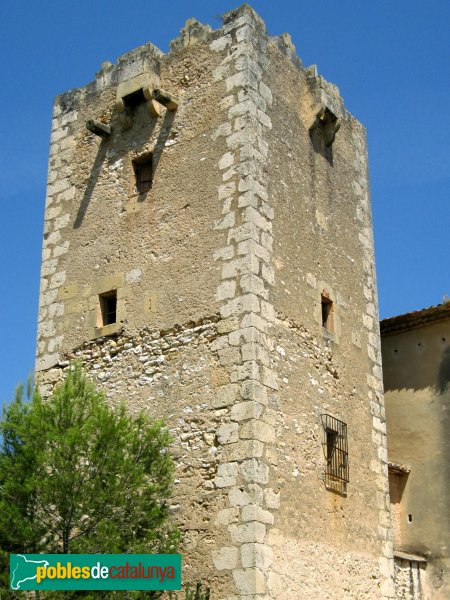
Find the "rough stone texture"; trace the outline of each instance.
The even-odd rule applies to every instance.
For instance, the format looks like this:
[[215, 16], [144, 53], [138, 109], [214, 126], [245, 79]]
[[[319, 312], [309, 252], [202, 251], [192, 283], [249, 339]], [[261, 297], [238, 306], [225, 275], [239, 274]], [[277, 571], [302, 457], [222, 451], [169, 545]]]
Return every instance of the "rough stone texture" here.
[[[190, 19], [166, 56], [149, 44], [120, 57], [117, 65], [105, 65], [93, 83], [63, 95], [55, 101], [47, 198], [38, 339], [37, 371], [47, 392], [73, 358], [80, 360], [114, 403], [125, 397], [129, 411], [144, 409], [152, 416], [165, 417], [175, 440], [173, 451], [177, 468], [172, 510], [183, 531], [184, 579], [209, 581], [215, 599], [393, 598], [393, 559], [390, 532], [385, 433], [365, 139], [362, 127], [344, 108], [337, 89], [310, 69], [304, 70], [287, 35], [270, 39], [260, 18], [246, 5], [224, 16], [222, 27], [215, 32]], [[334, 414], [348, 424], [350, 453], [350, 483], [338, 493], [325, 487], [322, 413]], [[160, 87], [179, 99], [179, 108], [153, 117], [146, 103], [126, 112], [123, 97], [136, 89]], [[320, 137], [310, 137], [308, 130], [324, 104], [343, 123], [331, 150], [324, 147]], [[132, 159], [153, 151], [153, 186], [145, 195], [135, 192]], [[102, 326], [99, 295], [117, 290], [117, 322]], [[111, 137], [102, 141], [84, 127], [89, 118], [111, 126]], [[322, 328], [321, 294], [333, 301], [333, 329]]]
[[[431, 594], [427, 593], [426, 576], [426, 564], [397, 558], [395, 560], [395, 600], [424, 600], [430, 598], [438, 597], [430, 590]], [[446, 596], [440, 596], [443, 598]]]

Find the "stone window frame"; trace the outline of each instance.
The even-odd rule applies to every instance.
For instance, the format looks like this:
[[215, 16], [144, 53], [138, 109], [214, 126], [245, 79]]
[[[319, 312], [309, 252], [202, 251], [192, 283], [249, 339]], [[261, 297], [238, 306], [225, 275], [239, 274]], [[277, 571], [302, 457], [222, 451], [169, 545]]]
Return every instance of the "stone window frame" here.
[[[340, 312], [342, 308], [341, 303], [337, 301], [338, 294], [326, 281], [318, 280], [314, 277], [308, 277], [308, 285], [314, 288], [313, 296], [314, 300], [313, 315], [318, 327], [320, 336], [339, 345], [341, 333], [341, 317]], [[332, 327], [328, 328], [324, 327], [323, 322], [323, 318], [322, 307], [324, 298], [328, 300], [332, 305]]]
[[329, 333], [334, 333], [334, 303], [331, 299], [327, 290], [323, 290], [321, 294], [322, 325]]
[[100, 314], [99, 312], [100, 320], [100, 326], [103, 327], [117, 323], [117, 289], [114, 289], [107, 292], [99, 294]]
[[[118, 288], [112, 288], [98, 293], [96, 299], [96, 325], [94, 329], [95, 337], [100, 337], [111, 335], [117, 332], [122, 326], [123, 314], [122, 316], [123, 308]], [[115, 321], [110, 323], [105, 323], [105, 316], [104, 312], [105, 306], [103, 300], [105, 298], [113, 296], [113, 294], [116, 300], [115, 315]]]
[[[124, 273], [119, 272], [99, 278], [90, 286], [89, 303], [89, 313], [86, 320], [86, 326], [90, 340], [114, 334], [121, 330], [126, 316], [126, 299], [130, 289], [125, 284], [125, 280]], [[116, 322], [108, 324], [103, 324], [101, 300], [101, 296], [106, 296], [112, 293], [116, 293]]]
[[[132, 165], [134, 176], [134, 190], [137, 195], [145, 195], [152, 189], [154, 174], [154, 161], [153, 152], [148, 151], [132, 158]], [[150, 178], [142, 179], [143, 171], [147, 169], [150, 169]]]
[[[154, 183], [155, 168], [156, 164], [154, 150], [151, 148], [143, 148], [131, 151], [128, 157], [129, 181], [129, 192], [128, 201], [139, 205], [148, 197], [152, 190]], [[150, 181], [146, 180], [149, 184], [145, 189], [140, 189], [139, 182], [139, 170], [141, 166], [149, 163], [151, 163], [151, 177]]]

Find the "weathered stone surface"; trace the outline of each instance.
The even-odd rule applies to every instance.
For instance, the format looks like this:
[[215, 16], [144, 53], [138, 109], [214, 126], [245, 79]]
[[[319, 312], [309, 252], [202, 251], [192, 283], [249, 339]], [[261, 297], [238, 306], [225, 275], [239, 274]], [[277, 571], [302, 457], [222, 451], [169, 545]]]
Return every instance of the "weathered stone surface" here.
[[250, 484], [246, 486], [245, 490], [242, 488], [234, 487], [230, 489], [228, 495], [231, 506], [244, 506], [251, 503], [261, 504], [263, 496], [263, 492], [261, 487], [256, 484]]
[[263, 523], [269, 524], [273, 524], [274, 520], [273, 514], [263, 509], [259, 506], [255, 505], [246, 505], [242, 510], [241, 516], [243, 521], [257, 521]]
[[[269, 38], [261, 20], [247, 4], [224, 16], [222, 29], [215, 31], [190, 20], [167, 55], [147, 44], [121, 57], [84, 88], [63, 94], [55, 101], [47, 196], [36, 368], [47, 395], [71, 360], [79, 359], [113, 404], [124, 398], [129, 411], [166, 419], [171, 434], [176, 471], [173, 495], [174, 517], [183, 526], [186, 578], [213, 582], [213, 595], [234, 600], [289, 598], [355, 598], [369, 600], [392, 597], [392, 544], [389, 531], [386, 438], [382, 383], [364, 128], [345, 110], [337, 89], [311, 69], [303, 69], [288, 38]], [[348, 424], [350, 483], [336, 494], [327, 487], [323, 415], [328, 413]], [[308, 130], [323, 106], [342, 123], [330, 148]], [[161, 118], [149, 110], [147, 94], [156, 88], [180, 100], [175, 114], [161, 107]], [[149, 190], [138, 194], [135, 167], [152, 153], [152, 182]], [[106, 143], [85, 129], [88, 118], [112, 128]], [[117, 300], [115, 323], [104, 322], [104, 301], [110, 294]], [[144, 101], [123, 112], [125, 96], [143, 89]], [[326, 296], [333, 304], [332, 320], [324, 327], [322, 302]]]
[[217, 390], [216, 395], [213, 399], [212, 402], [213, 407], [217, 408], [221, 408], [229, 405], [234, 403], [239, 393], [239, 384], [233, 384], [224, 386], [223, 386]]
[[233, 461], [241, 461], [249, 457], [253, 457], [258, 458], [262, 456], [264, 448], [264, 445], [260, 441], [252, 439], [247, 440], [241, 440], [235, 443], [229, 443], [226, 448], [225, 451], [228, 460]]
[[219, 571], [232, 569], [236, 568], [238, 560], [238, 549], [233, 546], [229, 547], [225, 547], [221, 548], [213, 553], [213, 559], [215, 567]]
[[266, 526], [258, 522], [252, 522], [250, 523], [245, 523], [241, 525], [230, 525], [229, 530], [233, 541], [240, 544], [245, 543], [252, 542], [256, 542], [261, 543], [264, 539], [266, 532]]
[[264, 484], [268, 483], [269, 473], [269, 467], [262, 461], [255, 458], [243, 461], [240, 465], [240, 472], [246, 481]]
[[235, 480], [237, 476], [238, 472], [238, 465], [235, 461], [234, 463], [224, 463], [220, 464], [217, 471], [216, 480], [216, 484], [219, 487], [225, 487], [225, 485], [220, 486], [217, 482], [218, 480], [222, 480], [225, 482], [229, 480]]
[[274, 442], [276, 438], [275, 431], [273, 427], [257, 419], [252, 419], [242, 424], [239, 429], [239, 437], [243, 439], [249, 438], [250, 439], [255, 439], [259, 440], [263, 442]]
[[278, 509], [280, 505], [280, 493], [275, 492], [274, 490], [270, 488], [266, 488], [264, 491], [264, 500], [267, 507], [267, 508], [272, 509]]
[[273, 559], [273, 551], [271, 547], [265, 544], [251, 543], [253, 544], [248, 543], [241, 546], [241, 555], [242, 565], [244, 568], [255, 567], [260, 568], [264, 573], [270, 566]]
[[264, 407], [263, 405], [257, 402], [251, 401], [247, 401], [245, 402], [241, 402], [232, 406], [231, 411], [231, 419], [235, 421], [243, 421], [249, 419], [258, 419], [263, 411]]
[[232, 443], [237, 442], [239, 438], [238, 427], [238, 423], [231, 423], [229, 424], [225, 424], [217, 429], [217, 439], [220, 444], [228, 444]]
[[264, 577], [262, 573], [259, 569], [247, 569], [245, 570], [235, 570], [233, 573], [234, 580], [239, 591], [242, 595], [248, 595], [261, 594], [266, 591], [266, 587]]

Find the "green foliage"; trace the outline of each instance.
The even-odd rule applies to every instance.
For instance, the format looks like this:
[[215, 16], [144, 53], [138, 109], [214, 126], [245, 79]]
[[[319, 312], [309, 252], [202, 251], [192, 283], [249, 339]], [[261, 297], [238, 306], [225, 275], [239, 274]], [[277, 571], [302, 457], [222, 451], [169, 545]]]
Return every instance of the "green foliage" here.
[[[206, 587], [205, 591], [202, 590], [202, 582], [197, 582], [196, 589], [192, 591], [188, 583], [185, 589], [185, 600], [210, 600], [210, 588]], [[178, 600], [178, 594], [174, 596], [173, 592], [169, 592], [169, 600]]]
[[[91, 384], [78, 364], [67, 370], [66, 379], [55, 388], [50, 398], [43, 400], [37, 388], [28, 390], [29, 401], [25, 400], [23, 387], [18, 388], [14, 401], [4, 409], [0, 429], [0, 548], [9, 553], [155, 553], [175, 552], [178, 542], [178, 531], [167, 524], [168, 510], [166, 501], [171, 489], [173, 466], [169, 451], [170, 437], [162, 422], [152, 422], [142, 413], [136, 417], [127, 416], [123, 405], [116, 409], [109, 405], [104, 394]], [[0, 555], [0, 566], [5, 563]]]

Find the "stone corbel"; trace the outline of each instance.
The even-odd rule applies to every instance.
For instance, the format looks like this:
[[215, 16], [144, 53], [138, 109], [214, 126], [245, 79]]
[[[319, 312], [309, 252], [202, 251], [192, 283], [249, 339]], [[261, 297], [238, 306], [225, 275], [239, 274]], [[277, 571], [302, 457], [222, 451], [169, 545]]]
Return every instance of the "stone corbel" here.
[[[124, 113], [128, 113], [126, 103], [126, 97], [135, 93], [141, 91], [145, 100], [149, 112], [151, 117], [158, 118], [161, 114], [161, 106], [152, 96], [152, 92], [159, 84], [159, 76], [154, 72], [145, 72], [125, 81], [123, 81], [117, 86], [115, 107], [117, 112], [122, 115], [122, 120], [126, 122], [127, 118], [123, 117]], [[129, 113], [127, 116], [130, 117]]]
[[103, 139], [109, 138], [111, 134], [111, 127], [108, 125], [92, 119], [89, 119], [86, 123], [86, 127], [90, 132], [95, 134]]
[[152, 98], [157, 102], [164, 106], [169, 110], [176, 110], [179, 103], [177, 98], [169, 93], [159, 88], [155, 88], [152, 92]]
[[[152, 94], [152, 89], [150, 86], [146, 86], [141, 88], [145, 99], [147, 104], [147, 107], [151, 116], [156, 118], [161, 116], [161, 106], [158, 102], [153, 99]], [[126, 111], [126, 105], [125, 107], [124, 97], [120, 97], [116, 99], [116, 108], [117, 112], [122, 113]]]
[[156, 118], [161, 116], [161, 106], [152, 96], [152, 89], [148, 86], [143, 89], [144, 96], [147, 102], [147, 106], [151, 116]]

